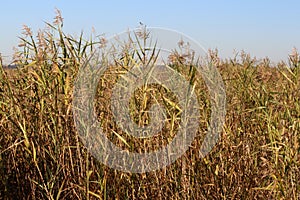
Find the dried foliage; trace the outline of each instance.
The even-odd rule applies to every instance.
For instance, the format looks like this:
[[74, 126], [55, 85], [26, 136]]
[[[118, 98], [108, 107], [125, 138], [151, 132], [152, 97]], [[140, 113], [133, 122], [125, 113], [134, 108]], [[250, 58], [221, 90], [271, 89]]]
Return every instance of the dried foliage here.
[[[24, 26], [24, 31], [18, 51], [15, 56], [15, 62], [19, 67], [14, 70], [4, 70], [1, 63], [0, 71], [0, 197], [7, 199], [300, 199], [300, 92], [299, 55], [296, 50], [290, 56], [289, 67], [282, 63], [272, 67], [268, 59], [258, 60], [243, 52], [230, 60], [219, 60], [217, 51], [210, 51], [208, 58], [217, 65], [226, 85], [227, 101], [227, 112], [226, 121], [220, 140], [209, 155], [201, 160], [198, 153], [201, 142], [202, 133], [206, 130], [209, 116], [209, 101], [204, 84], [199, 74], [190, 75], [190, 68], [185, 62], [189, 55], [171, 55], [172, 66], [189, 79], [194, 78], [199, 98], [202, 122], [199, 128], [199, 136], [187, 152], [173, 164], [160, 170], [143, 174], [125, 173], [111, 169], [98, 162], [87, 150], [82, 143], [74, 127], [74, 122], [71, 110], [73, 83], [81, 63], [94, 48], [104, 47], [106, 43], [105, 38], [97, 38], [93, 41], [83, 39], [83, 34], [77, 39], [65, 34], [62, 29], [63, 18], [58, 10], [54, 24], [47, 24], [47, 28], [34, 36], [29, 27]], [[135, 56], [125, 51], [123, 57], [107, 70], [99, 82], [96, 109], [109, 138], [123, 148], [128, 148], [124, 141], [136, 151], [138, 146], [152, 141], [133, 140], [121, 133], [113, 122], [108, 99], [111, 94], [111, 89], [119, 75], [127, 68]], [[145, 93], [158, 92], [157, 98], [173, 113], [177, 112], [172, 103], [165, 103], [162, 95], [167, 95], [175, 102], [171, 94], [156, 86], [152, 86], [148, 91], [138, 90], [132, 100], [137, 123], [145, 119], [136, 111], [143, 109], [141, 100]], [[145, 49], [139, 49], [142, 54], [135, 58], [143, 62], [155, 58], [145, 56]], [[160, 136], [170, 140], [170, 124]], [[147, 40], [149, 36], [141, 33], [137, 37]], [[176, 129], [176, 121], [171, 113], [169, 116]], [[120, 133], [117, 138], [114, 132]]]

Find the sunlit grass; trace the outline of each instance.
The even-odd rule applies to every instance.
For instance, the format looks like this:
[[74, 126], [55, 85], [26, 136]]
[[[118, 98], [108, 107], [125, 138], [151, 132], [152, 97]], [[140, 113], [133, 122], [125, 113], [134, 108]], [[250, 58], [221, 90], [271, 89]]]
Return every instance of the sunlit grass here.
[[[82, 143], [75, 129], [72, 113], [72, 91], [74, 80], [83, 60], [88, 58], [93, 49], [105, 43], [104, 38], [84, 39], [83, 34], [77, 39], [65, 34], [62, 29], [62, 19], [59, 13], [54, 24], [47, 24], [48, 28], [41, 32], [35, 37], [28, 27], [24, 27], [24, 34], [21, 38], [21, 44], [15, 58], [18, 68], [13, 70], [4, 70], [1, 62], [0, 72], [0, 198], [9, 199], [186, 199], [299, 199], [300, 189], [300, 75], [299, 56], [296, 50], [290, 57], [290, 64], [280, 63], [272, 67], [268, 59], [258, 60], [243, 52], [239, 54], [239, 59], [219, 60], [216, 51], [211, 51], [209, 59], [216, 64], [225, 82], [227, 99], [227, 112], [226, 121], [220, 140], [209, 155], [201, 160], [199, 151], [210, 113], [210, 105], [206, 87], [198, 73], [191, 74], [190, 69], [179, 60], [171, 65], [195, 85], [200, 104], [201, 118], [198, 136], [186, 153], [172, 165], [158, 171], [141, 174], [125, 173], [111, 169], [98, 162], [88, 151]], [[122, 148], [138, 152], [155, 149], [167, 144], [176, 132], [178, 125], [178, 114], [179, 110], [176, 106], [176, 97], [171, 93], [156, 85], [138, 89], [131, 100], [132, 116], [136, 123], [148, 123], [149, 117], [143, 114], [149, 104], [159, 102], [167, 108], [168, 113], [165, 127], [161, 133], [150, 139], [136, 139], [123, 133], [113, 121], [109, 100], [113, 86], [120, 75], [126, 73], [133, 58], [146, 63], [147, 57], [140, 55], [135, 57], [127, 52], [126, 56], [103, 74], [99, 82], [95, 107], [106, 134], [114, 143]], [[149, 60], [156, 58], [149, 54]]]

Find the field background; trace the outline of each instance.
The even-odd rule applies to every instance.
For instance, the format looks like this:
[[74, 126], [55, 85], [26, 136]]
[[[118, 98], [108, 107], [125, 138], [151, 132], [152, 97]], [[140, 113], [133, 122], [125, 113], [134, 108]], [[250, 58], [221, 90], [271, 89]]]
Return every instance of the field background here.
[[[300, 57], [296, 50], [289, 57], [289, 63], [271, 64], [269, 59], [257, 59], [242, 51], [233, 58], [226, 60], [219, 59], [217, 50], [211, 50], [206, 59], [216, 65], [225, 83], [227, 99], [227, 110], [226, 121], [220, 139], [209, 155], [201, 159], [198, 153], [204, 132], [207, 128], [206, 122], [209, 117], [210, 105], [206, 87], [201, 78], [186, 61], [176, 54], [171, 66], [196, 85], [202, 120], [199, 135], [187, 152], [173, 164], [158, 171], [141, 174], [125, 173], [111, 169], [98, 162], [83, 145], [75, 129], [72, 113], [72, 92], [74, 80], [82, 61], [88, 57], [90, 51], [103, 43], [103, 38], [92, 40], [85, 40], [83, 36], [75, 38], [63, 32], [60, 19], [54, 24], [47, 24], [48, 28], [35, 34], [26, 26], [14, 61], [19, 67], [10, 71], [0, 65], [0, 199], [300, 199]], [[125, 136], [113, 122], [108, 99], [112, 87], [120, 75], [130, 68], [132, 59], [143, 62], [125, 49], [125, 57], [112, 67], [102, 76], [98, 86], [98, 94], [96, 103], [97, 113], [109, 138], [116, 144], [124, 148], [129, 145], [133, 151], [139, 151], [139, 145], [149, 142], [156, 142], [164, 137], [166, 144], [172, 136], [168, 135], [168, 129], [174, 125], [175, 130], [178, 125], [172, 114], [177, 112], [172, 103], [162, 101], [170, 112], [170, 121], [164, 133], [152, 141], [139, 141]], [[136, 92], [133, 114], [138, 123], [146, 119], [139, 117], [144, 94], [149, 95], [149, 91], [140, 90]], [[165, 95], [170, 95], [154, 85], [153, 89]]]

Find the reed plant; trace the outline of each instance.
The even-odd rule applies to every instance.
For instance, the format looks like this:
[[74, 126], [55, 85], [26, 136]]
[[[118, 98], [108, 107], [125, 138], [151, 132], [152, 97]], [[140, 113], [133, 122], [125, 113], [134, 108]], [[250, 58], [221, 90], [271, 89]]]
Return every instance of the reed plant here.
[[[174, 53], [171, 66], [185, 77], [189, 81], [195, 85], [201, 116], [201, 121], [197, 136], [187, 152], [171, 165], [157, 171], [140, 174], [126, 173], [109, 168], [98, 161], [83, 144], [75, 128], [72, 110], [72, 95], [75, 78], [84, 60], [88, 59], [93, 50], [105, 45], [105, 38], [93, 36], [86, 40], [83, 33], [77, 38], [64, 33], [62, 15], [58, 10], [54, 23], [46, 23], [46, 28], [34, 35], [28, 26], [24, 26], [24, 33], [20, 38], [21, 42], [14, 58], [17, 68], [12, 70], [4, 69], [1, 61], [0, 69], [0, 199], [218, 199], [300, 199], [300, 92], [299, 55], [296, 50], [289, 57], [289, 62], [272, 65], [268, 58], [259, 60], [242, 51], [234, 59], [220, 60], [217, 51], [210, 51], [207, 59], [216, 65], [222, 76], [226, 87], [227, 103], [226, 121], [218, 143], [206, 157], [200, 158], [199, 151], [210, 114], [210, 102], [204, 82], [193, 66]], [[154, 62], [158, 52], [148, 50], [142, 45], [149, 37], [141, 37], [136, 51], [129, 51], [124, 47], [122, 57], [115, 59], [114, 65], [110, 65], [100, 78], [95, 103], [98, 118], [108, 138], [121, 148], [126, 148], [132, 151], [154, 150], [158, 147], [166, 144], [172, 139], [178, 128], [177, 116], [181, 109], [176, 106], [177, 99], [172, 93], [157, 85], [152, 85], [136, 90], [131, 101], [132, 117], [136, 123], [148, 123], [149, 116], [145, 115], [145, 110], [155, 101], [165, 106], [168, 113], [166, 126], [159, 135], [151, 139], [135, 139], [122, 132], [113, 120], [109, 99], [112, 93], [112, 89], [118, 78], [138, 62], [143, 63]]]

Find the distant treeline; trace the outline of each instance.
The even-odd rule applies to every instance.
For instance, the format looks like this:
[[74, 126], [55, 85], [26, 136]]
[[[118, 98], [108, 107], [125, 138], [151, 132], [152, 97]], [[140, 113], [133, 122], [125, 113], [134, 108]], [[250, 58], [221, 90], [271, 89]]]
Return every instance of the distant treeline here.
[[3, 68], [9, 68], [9, 69], [13, 68], [17, 68], [17, 65], [13, 64], [8, 64], [10, 65], [3, 65]]

